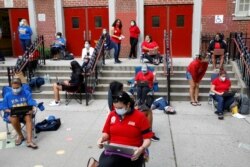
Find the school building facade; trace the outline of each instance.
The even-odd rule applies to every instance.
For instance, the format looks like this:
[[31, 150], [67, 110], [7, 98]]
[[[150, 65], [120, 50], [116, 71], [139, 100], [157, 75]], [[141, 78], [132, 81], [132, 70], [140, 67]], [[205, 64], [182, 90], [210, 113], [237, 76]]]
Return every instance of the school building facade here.
[[5, 50], [10, 50], [12, 55], [17, 56], [21, 54], [20, 45], [18, 38], [17, 28], [21, 19], [26, 17], [34, 33], [33, 38], [37, 35], [44, 35], [46, 47], [48, 48], [55, 38], [55, 33], [59, 31], [62, 32], [67, 41], [67, 49], [79, 58], [85, 40], [90, 40], [92, 44], [100, 37], [103, 28], [109, 29], [116, 18], [121, 19], [123, 26], [122, 30], [125, 37], [122, 43], [121, 57], [127, 57], [130, 48], [129, 39], [129, 28], [131, 20], [135, 20], [141, 31], [139, 42], [142, 42], [145, 34], [150, 34], [160, 47], [160, 52], [164, 54], [164, 32], [171, 32], [172, 46], [172, 53], [173, 57], [191, 57], [200, 52], [201, 34], [214, 34], [217, 32], [221, 32], [228, 36], [230, 32], [242, 32], [250, 34], [250, 0], [154, 0], [0, 0], [0, 26], [3, 32], [3, 37], [0, 43], [0, 49]]

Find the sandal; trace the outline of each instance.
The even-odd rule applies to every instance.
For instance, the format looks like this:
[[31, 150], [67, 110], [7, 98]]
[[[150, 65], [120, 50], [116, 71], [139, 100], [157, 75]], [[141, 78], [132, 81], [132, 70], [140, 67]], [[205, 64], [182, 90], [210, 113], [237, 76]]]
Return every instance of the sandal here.
[[24, 137], [18, 137], [15, 141], [15, 145], [17, 146], [21, 145], [24, 140], [25, 140]]
[[190, 102], [191, 105], [196, 106], [197, 106], [197, 103], [195, 102]]
[[28, 144], [27, 142], [27, 147], [29, 147], [33, 149], [37, 149], [38, 147], [35, 143], [31, 142], [29, 142]]
[[197, 101], [195, 102], [197, 106], [202, 106], [200, 105], [202, 104]]

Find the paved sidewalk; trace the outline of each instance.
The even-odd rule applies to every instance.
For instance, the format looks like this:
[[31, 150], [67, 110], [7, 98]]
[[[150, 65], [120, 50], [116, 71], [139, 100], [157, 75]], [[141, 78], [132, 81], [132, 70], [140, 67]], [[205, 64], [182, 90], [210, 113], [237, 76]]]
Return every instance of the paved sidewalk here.
[[[219, 121], [207, 103], [203, 102], [201, 107], [196, 107], [192, 106], [187, 102], [171, 102], [177, 111], [177, 115], [167, 115], [158, 110], [154, 110], [154, 125], [153, 129], [160, 138], [160, 142], [152, 142], [150, 149], [150, 159], [146, 166], [149, 167], [249, 167], [250, 161], [250, 117], [241, 120], [233, 117], [228, 113], [223, 121]], [[88, 158], [92, 156], [98, 159], [102, 150], [97, 148], [96, 142], [101, 133], [101, 130], [108, 112], [107, 100], [93, 100], [87, 108], [84, 104], [80, 105], [73, 101], [67, 106], [63, 104], [58, 107], [52, 107], [48, 106], [49, 100], [43, 100], [45, 103], [46, 111], [37, 113], [37, 122], [39, 122], [49, 115], [54, 115], [61, 118], [62, 124], [58, 131], [50, 132], [43, 132], [39, 133], [36, 142], [39, 146], [39, 150], [32, 150], [24, 145], [12, 148], [2, 148], [0, 151], [0, 161], [1, 167], [73, 167], [86, 166]], [[0, 133], [5, 131], [5, 124], [0, 121]], [[5, 147], [5, 143], [3, 142], [2, 147]]]

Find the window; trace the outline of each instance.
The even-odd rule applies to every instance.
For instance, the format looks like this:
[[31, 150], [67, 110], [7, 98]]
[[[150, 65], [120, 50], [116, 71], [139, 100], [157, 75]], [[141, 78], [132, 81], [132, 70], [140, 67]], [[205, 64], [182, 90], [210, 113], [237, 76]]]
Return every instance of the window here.
[[176, 26], [179, 27], [184, 27], [184, 15], [177, 15]]
[[152, 19], [152, 27], [160, 27], [160, 17], [158, 16], [153, 16]]
[[77, 17], [72, 17], [72, 28], [79, 28], [79, 18]]
[[95, 16], [95, 20], [94, 18], [95, 22], [95, 27], [97, 28], [101, 28], [102, 26], [102, 17], [100, 16]]
[[250, 16], [250, 0], [236, 0], [235, 12], [235, 16], [241, 16], [245, 17], [246, 16]]

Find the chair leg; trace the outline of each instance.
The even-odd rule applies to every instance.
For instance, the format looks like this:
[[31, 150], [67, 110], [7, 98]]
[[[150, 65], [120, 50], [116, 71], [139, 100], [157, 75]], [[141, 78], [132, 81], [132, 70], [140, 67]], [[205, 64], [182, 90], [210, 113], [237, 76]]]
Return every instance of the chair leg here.
[[6, 124], [6, 131], [7, 135], [6, 142], [8, 145], [10, 143], [11, 135], [11, 133], [7, 122]]

